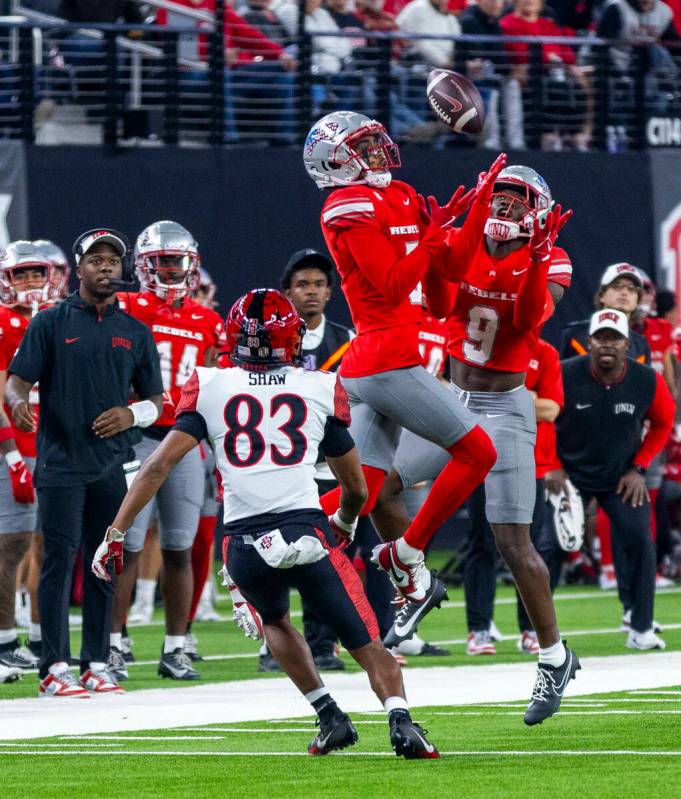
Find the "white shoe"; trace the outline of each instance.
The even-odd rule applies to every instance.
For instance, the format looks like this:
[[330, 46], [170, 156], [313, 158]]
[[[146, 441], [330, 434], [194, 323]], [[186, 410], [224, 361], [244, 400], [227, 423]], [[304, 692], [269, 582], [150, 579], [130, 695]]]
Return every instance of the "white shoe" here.
[[673, 587], [675, 585], [674, 581], [670, 579], [659, 573], [656, 573], [655, 586], [657, 589]]
[[607, 570], [600, 573], [599, 578], [599, 586], [601, 590], [611, 590], [617, 588], [617, 580], [614, 571]]
[[8, 683], [13, 682], [18, 680], [22, 678], [22, 673], [21, 669], [14, 667], [10, 667], [0, 664], [0, 683]]
[[666, 647], [666, 643], [654, 632], [653, 628], [643, 632], [638, 632], [634, 630], [630, 631], [626, 646], [631, 649], [646, 650], [658, 649], [663, 651]]
[[502, 634], [494, 622], [495, 621], [491, 621], [490, 625], [488, 630], [490, 639], [497, 642], [503, 640], [503, 636]]
[[[632, 613], [631, 609], [624, 611], [621, 623], [620, 630], [622, 632], [631, 632], [631, 617]], [[652, 628], [654, 633], [662, 633], [662, 627], [660, 623], [654, 620], [653, 621], [653, 626]]]
[[131, 607], [128, 617], [128, 623], [133, 624], [147, 624], [151, 623], [153, 616], [153, 604], [144, 602], [135, 602]]

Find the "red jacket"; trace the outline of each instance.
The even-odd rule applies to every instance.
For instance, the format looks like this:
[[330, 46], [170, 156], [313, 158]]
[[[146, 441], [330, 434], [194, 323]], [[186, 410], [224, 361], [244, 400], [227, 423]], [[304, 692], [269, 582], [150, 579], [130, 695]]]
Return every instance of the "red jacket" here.
[[[500, 19], [500, 26], [504, 35], [509, 36], [565, 36], [567, 32], [548, 17], [540, 17], [534, 22], [529, 22], [514, 14], [508, 14]], [[576, 64], [575, 54], [571, 47], [563, 44], [544, 44], [542, 48], [543, 63], [549, 62], [549, 54], [557, 55], [565, 64]], [[512, 61], [517, 64], [528, 63], [529, 44], [520, 42], [510, 42], [505, 44], [506, 50], [513, 54]]]

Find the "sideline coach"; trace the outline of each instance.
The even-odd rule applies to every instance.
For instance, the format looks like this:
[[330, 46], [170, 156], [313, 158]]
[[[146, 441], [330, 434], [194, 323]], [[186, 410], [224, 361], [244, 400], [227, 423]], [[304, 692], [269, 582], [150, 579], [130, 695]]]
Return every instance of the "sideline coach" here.
[[[123, 235], [109, 229], [95, 229], [82, 234], [73, 245], [80, 288], [59, 305], [41, 312], [32, 320], [9, 368], [6, 396], [16, 427], [27, 432], [35, 429], [35, 419], [27, 401], [30, 387], [39, 381], [40, 411], [35, 478], [44, 538], [44, 560], [39, 589], [39, 604], [43, 637], [40, 694], [56, 696], [88, 696], [87, 691], [101, 693], [121, 690], [106, 670], [114, 585], [96, 578], [87, 567], [84, 572], [83, 625], [79, 683], [67, 668], [70, 656], [68, 612], [73, 566], [82, 539], [85, 564], [90, 562], [127, 489], [123, 465], [134, 459], [133, 445], [141, 440], [140, 428], [152, 424], [159, 415], [163, 390], [157, 350], [150, 329], [119, 309], [115, 290], [130, 284], [132, 265], [129, 244]], [[138, 401], [128, 406], [131, 386]]]

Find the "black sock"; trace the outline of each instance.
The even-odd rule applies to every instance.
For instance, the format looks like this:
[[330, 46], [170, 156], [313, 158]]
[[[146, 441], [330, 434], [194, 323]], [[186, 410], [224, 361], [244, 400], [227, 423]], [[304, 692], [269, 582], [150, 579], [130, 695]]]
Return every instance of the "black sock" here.
[[191, 632], [192, 621], [188, 621], [186, 629], [186, 634], [190, 634]]
[[389, 724], [399, 719], [403, 719], [411, 721], [411, 718], [409, 710], [404, 708], [397, 708], [390, 711], [388, 715]]
[[328, 694], [311, 703], [317, 714], [322, 722], [330, 721], [340, 711], [335, 701], [335, 700]]
[[124, 623], [122, 626], [121, 633], [123, 637], [128, 637], [127, 624]]

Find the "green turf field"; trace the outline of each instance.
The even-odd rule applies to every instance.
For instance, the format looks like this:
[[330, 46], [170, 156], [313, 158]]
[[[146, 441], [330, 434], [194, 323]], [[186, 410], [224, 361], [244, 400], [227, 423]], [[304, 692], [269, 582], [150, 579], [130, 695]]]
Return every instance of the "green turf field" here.
[[[440, 761], [400, 762], [390, 752], [384, 713], [353, 714], [361, 740], [354, 748], [321, 759], [304, 754], [314, 732], [313, 717], [238, 723], [219, 723], [156, 729], [151, 716], [148, 730], [10, 741], [2, 740], [3, 711], [11, 705], [1, 700], [37, 696], [37, 675], [27, 674], [21, 682], [0, 686], [0, 773], [2, 786], [16, 799], [40, 797], [131, 797], [296, 797], [402, 796], [417, 797], [517, 797], [541, 793], [552, 797], [621, 797], [626, 791], [636, 796], [681, 796], [681, 673], [673, 686], [567, 698], [559, 716], [533, 729], [521, 723], [526, 702], [416, 708], [413, 716], [425, 726], [443, 755]], [[498, 656], [471, 658], [464, 653], [466, 628], [461, 589], [450, 590], [450, 602], [430, 615], [419, 631], [426, 640], [447, 644], [453, 654], [440, 658], [409, 658], [406, 668], [436, 666], [487, 666], [497, 663], [528, 663], [532, 660], [516, 651], [515, 596], [510, 588], [499, 588], [495, 622], [507, 639], [498, 644]], [[620, 632], [621, 608], [615, 593], [582, 587], [558, 589], [556, 603], [562, 633], [581, 657], [632, 654], [625, 647], [626, 635]], [[245, 639], [231, 621], [195, 624], [200, 650], [207, 659], [197, 665], [205, 683], [271, 677], [257, 674], [257, 644]], [[156, 677], [156, 665], [163, 635], [162, 614], [157, 610], [153, 624], [131, 629], [138, 664], [131, 665], [127, 690], [168, 687], [168, 702], [183, 686]], [[681, 651], [681, 586], [657, 593], [655, 617], [664, 627], [668, 651]], [[41, 707], [66, 699], [35, 702], [36, 726], [40, 727]], [[221, 600], [217, 609], [228, 619], [230, 604]], [[635, 653], [642, 666], [653, 654]], [[297, 598], [292, 598], [293, 615], [299, 620]], [[77, 652], [78, 630], [73, 631], [74, 648]], [[348, 671], [355, 668], [345, 654]]]

